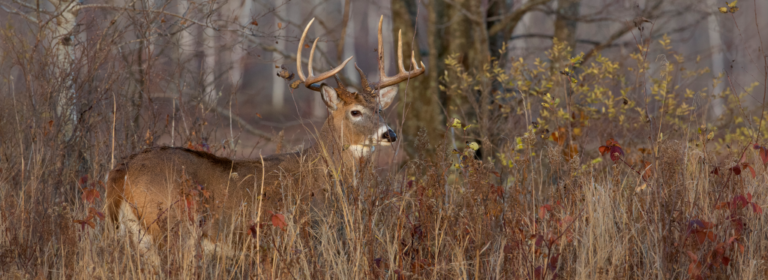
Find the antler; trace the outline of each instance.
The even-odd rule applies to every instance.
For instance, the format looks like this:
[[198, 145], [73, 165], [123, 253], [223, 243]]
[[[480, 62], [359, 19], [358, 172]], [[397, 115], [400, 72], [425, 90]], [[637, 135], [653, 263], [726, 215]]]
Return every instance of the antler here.
[[306, 27], [301, 37], [297, 52], [297, 68], [299, 79], [304, 83], [306, 87], [312, 90], [319, 91], [321, 86], [315, 84], [333, 76], [342, 70], [343, 68], [352, 58], [351, 56], [337, 67], [322, 73], [317, 76], [314, 75], [313, 70], [312, 63], [317, 41], [320, 37], [316, 38], [311, 49], [308, 64], [308, 77], [304, 76], [301, 64], [302, 64], [302, 49], [307, 32], [314, 20], [314, 17]]
[[397, 52], [398, 56], [398, 68], [399, 72], [397, 75], [389, 77], [384, 70], [383, 55], [382, 25], [383, 21], [383, 16], [381, 16], [378, 28], [378, 48], [379, 70], [380, 79], [379, 82], [374, 84], [372, 88], [377, 89], [384, 88], [390, 86], [395, 85], [411, 78], [417, 77], [425, 72], [425, 67], [422, 61], [420, 63], [422, 68], [419, 68], [419, 64], [415, 61], [414, 52], [412, 52], [411, 62], [414, 69], [410, 71], [406, 71], [403, 63], [402, 46], [401, 29], [398, 35], [398, 48]]

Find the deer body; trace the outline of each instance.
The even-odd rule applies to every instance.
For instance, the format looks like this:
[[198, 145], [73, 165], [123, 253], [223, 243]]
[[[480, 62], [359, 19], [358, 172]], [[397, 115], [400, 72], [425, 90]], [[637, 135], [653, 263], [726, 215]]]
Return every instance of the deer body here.
[[[372, 154], [378, 145], [387, 145], [396, 140], [396, 134], [383, 121], [380, 112], [391, 104], [397, 93], [397, 84], [424, 73], [423, 62], [420, 69], [412, 58], [414, 70], [405, 72], [402, 60], [402, 49], [398, 47], [399, 75], [387, 77], [380, 62], [380, 82], [370, 85], [361, 70], [356, 66], [362, 81], [361, 92], [350, 92], [340, 82], [336, 89], [320, 82], [338, 73], [352, 57], [333, 69], [315, 76], [312, 69], [312, 59], [317, 40], [313, 44], [309, 59], [309, 75], [305, 77], [301, 68], [301, 48], [308, 29], [313, 22], [309, 22], [301, 38], [297, 55], [298, 76], [308, 89], [320, 92], [330, 114], [318, 134], [314, 145], [298, 152], [272, 155], [252, 160], [235, 160], [189, 149], [165, 147], [148, 149], [132, 156], [108, 173], [105, 210], [121, 231], [129, 235], [140, 248], [149, 252], [149, 258], [157, 258], [151, 250], [153, 242], [178, 231], [177, 227], [186, 226], [196, 235], [187, 242], [200, 241], [205, 253], [232, 251], [223, 241], [230, 237], [237, 239], [247, 235], [257, 217], [267, 219], [272, 212], [278, 213], [293, 205], [321, 205], [329, 187], [350, 183], [359, 164]], [[383, 57], [380, 19], [379, 30], [379, 60]]]

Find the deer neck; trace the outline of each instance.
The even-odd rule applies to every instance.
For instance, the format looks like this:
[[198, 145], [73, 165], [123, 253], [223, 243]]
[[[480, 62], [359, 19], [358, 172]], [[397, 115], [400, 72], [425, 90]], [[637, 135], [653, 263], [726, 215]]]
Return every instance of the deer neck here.
[[324, 159], [328, 168], [334, 168], [343, 173], [353, 174], [361, 169], [361, 164], [366, 162], [375, 150], [375, 147], [362, 145], [357, 145], [350, 143], [349, 138], [345, 137], [341, 131], [335, 127], [336, 125], [330, 116], [321, 129], [316, 142], [313, 146], [309, 148], [311, 153], [315, 153]]

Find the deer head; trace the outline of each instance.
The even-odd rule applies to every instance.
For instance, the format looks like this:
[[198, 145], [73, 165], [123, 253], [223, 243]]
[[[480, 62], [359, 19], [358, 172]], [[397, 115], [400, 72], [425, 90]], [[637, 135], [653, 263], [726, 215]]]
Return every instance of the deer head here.
[[[312, 45], [308, 62], [308, 76], [304, 76], [301, 64], [301, 52], [307, 32], [314, 19], [309, 22], [301, 37], [297, 53], [297, 69], [299, 78], [308, 89], [319, 92], [330, 113], [321, 132], [321, 139], [341, 139], [342, 146], [345, 151], [349, 151], [357, 159], [370, 155], [377, 145], [389, 145], [397, 140], [397, 135], [384, 121], [381, 115], [381, 111], [389, 107], [393, 102], [398, 90], [397, 84], [418, 76], [424, 73], [425, 69], [423, 62], [417, 65], [412, 53], [411, 63], [414, 70], [406, 71], [403, 62], [401, 33], [398, 34], [398, 74], [394, 76], [387, 76], [383, 66], [382, 15], [378, 28], [378, 57], [379, 81], [375, 83], [370, 83], [361, 69], [355, 65], [361, 79], [361, 88], [359, 93], [346, 88], [335, 75], [353, 58], [351, 57], [335, 68], [315, 76], [313, 72], [312, 64], [317, 38]], [[338, 87], [334, 88], [321, 82], [331, 76], [335, 77]]]

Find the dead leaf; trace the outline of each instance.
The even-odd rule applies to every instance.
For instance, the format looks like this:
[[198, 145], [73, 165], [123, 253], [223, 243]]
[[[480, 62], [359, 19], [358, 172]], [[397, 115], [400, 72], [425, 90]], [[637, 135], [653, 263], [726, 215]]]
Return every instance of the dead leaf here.
[[92, 188], [83, 188], [83, 193], [81, 197], [83, 200], [89, 203], [94, 203], [95, 199], [100, 199], [100, 193], [96, 190]]
[[280, 214], [277, 214], [273, 213], [271, 217], [271, 221], [273, 226], [280, 228], [282, 231], [287, 226], [284, 215]]

